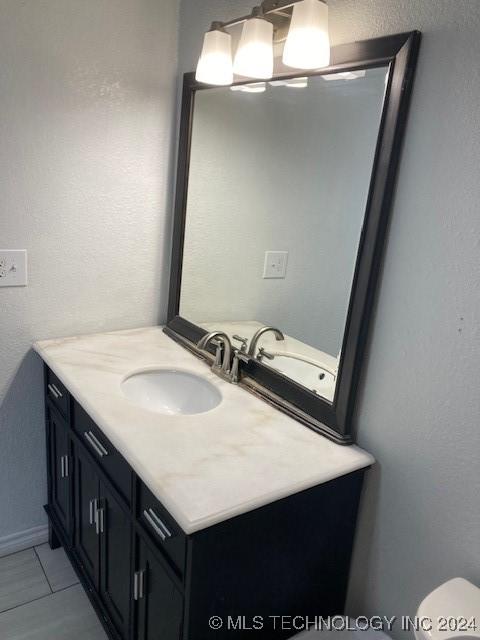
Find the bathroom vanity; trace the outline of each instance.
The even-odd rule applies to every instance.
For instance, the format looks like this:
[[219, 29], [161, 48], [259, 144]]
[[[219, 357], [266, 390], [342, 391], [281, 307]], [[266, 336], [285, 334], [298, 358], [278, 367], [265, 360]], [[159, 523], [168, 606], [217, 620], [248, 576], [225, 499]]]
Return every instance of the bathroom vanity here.
[[[364, 472], [374, 459], [356, 446], [343, 447], [325, 439], [244, 390], [217, 378], [208, 367], [155, 328], [41, 342], [34, 346], [44, 361], [48, 456], [48, 513], [52, 546], [63, 545], [111, 639], [199, 640], [230, 637], [234, 626], [244, 635], [266, 638], [290, 637], [291, 631], [281, 631], [270, 616], [327, 615], [343, 611], [358, 506]], [[215, 386], [222, 400], [214, 409], [195, 415], [163, 415], [137, 405], [122, 391], [122, 384], [132, 373], [151, 370], [153, 366], [188, 372]], [[223, 623], [219, 630], [208, 627], [211, 616], [219, 616]], [[249, 630], [256, 615], [262, 618], [264, 629]]]
[[235, 633], [267, 639], [291, 637], [296, 629], [282, 627], [281, 618], [343, 614], [357, 514], [364, 472], [373, 462], [372, 456], [353, 445], [352, 418], [412, 84], [421, 34], [414, 32], [332, 48], [332, 64], [326, 69], [295, 75], [284, 69], [269, 83], [236, 82], [234, 87], [210, 87], [197, 83], [192, 74], [185, 75], [167, 326], [41, 342], [34, 346], [44, 361], [48, 458], [48, 513], [51, 546], [63, 545], [112, 640], [223, 640]]

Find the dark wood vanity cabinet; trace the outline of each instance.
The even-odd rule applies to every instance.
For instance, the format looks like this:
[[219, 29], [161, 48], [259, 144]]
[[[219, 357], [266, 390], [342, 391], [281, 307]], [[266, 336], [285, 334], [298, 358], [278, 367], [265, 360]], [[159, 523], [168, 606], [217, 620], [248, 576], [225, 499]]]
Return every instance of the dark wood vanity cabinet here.
[[[244, 636], [266, 639], [288, 638], [294, 635], [293, 629], [279, 627], [278, 616], [325, 616], [343, 613], [357, 512], [364, 471], [357, 471], [188, 535], [136, 474], [88, 415], [46, 367], [46, 409], [48, 473], [48, 503], [45, 508], [49, 518], [51, 546], [63, 545], [108, 635], [111, 640], [226, 640], [235, 630]], [[210, 628], [210, 619], [217, 615], [222, 625]], [[52, 379], [57, 381], [53, 395], [48, 386]]]

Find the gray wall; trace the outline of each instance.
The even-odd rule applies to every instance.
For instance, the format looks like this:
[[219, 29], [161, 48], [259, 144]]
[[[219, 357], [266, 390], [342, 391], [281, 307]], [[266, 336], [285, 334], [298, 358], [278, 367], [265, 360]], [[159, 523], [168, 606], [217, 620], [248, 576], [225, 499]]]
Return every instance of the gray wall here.
[[[196, 97], [189, 179], [184, 259], [180, 314], [197, 322], [252, 320], [279, 327], [287, 334], [336, 357], [341, 349], [353, 275], [366, 204], [384, 97], [386, 68], [369, 71], [366, 77], [352, 81], [327, 82], [320, 78], [311, 78], [308, 88], [268, 87], [264, 94], [250, 94], [223, 88], [200, 92]], [[289, 251], [286, 279], [263, 279], [264, 255], [267, 250]]]
[[174, 105], [177, 41], [177, 0], [0, 0], [0, 248], [28, 248], [30, 263], [30, 283], [25, 289], [0, 289], [0, 538], [44, 524], [43, 506], [46, 496], [43, 411], [40, 361], [29, 349], [34, 339], [155, 324], [165, 319], [169, 236], [170, 161]]
[[[382, 278], [360, 398], [357, 440], [379, 459], [375, 469], [369, 474], [356, 546], [349, 598], [349, 613], [357, 614], [413, 615], [421, 598], [445, 579], [460, 575], [480, 584], [480, 444], [478, 379], [480, 375], [480, 282], [478, 275], [480, 240], [480, 182], [477, 175], [480, 164], [480, 37], [480, 1], [470, 0], [330, 0], [333, 43], [338, 43], [415, 29], [423, 30], [424, 36]], [[183, 71], [194, 67], [203, 31], [212, 19], [233, 17], [251, 6], [252, 2], [225, 0], [183, 0], [181, 9], [180, 64]]]

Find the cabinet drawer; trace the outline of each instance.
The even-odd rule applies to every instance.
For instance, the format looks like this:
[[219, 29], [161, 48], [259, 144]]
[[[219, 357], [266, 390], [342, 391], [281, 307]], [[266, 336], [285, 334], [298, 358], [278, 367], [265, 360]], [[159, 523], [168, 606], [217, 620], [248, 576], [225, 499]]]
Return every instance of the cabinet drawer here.
[[172, 518], [169, 513], [147, 487], [140, 481], [138, 481], [139, 487], [138, 492], [137, 509], [138, 511], [137, 516], [143, 527], [149, 536], [162, 551], [178, 574], [183, 577], [184, 570], [186, 547], [186, 535], [176, 522]]
[[49, 398], [62, 415], [68, 420], [69, 416], [70, 395], [65, 387], [54, 373], [49, 369], [46, 370], [46, 393]]
[[93, 456], [99, 465], [128, 504], [131, 505], [132, 472], [128, 463], [114, 447], [90, 417], [77, 402], [75, 402], [73, 412], [73, 428], [87, 449]]

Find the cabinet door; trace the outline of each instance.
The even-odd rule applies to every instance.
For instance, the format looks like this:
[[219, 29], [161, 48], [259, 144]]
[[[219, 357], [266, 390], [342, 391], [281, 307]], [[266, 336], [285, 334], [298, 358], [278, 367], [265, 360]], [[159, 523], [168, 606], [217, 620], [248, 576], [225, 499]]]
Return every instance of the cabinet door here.
[[183, 613], [183, 598], [170, 578], [163, 565], [140, 538], [138, 538], [138, 570], [135, 575], [135, 591], [134, 596], [138, 603], [136, 622], [136, 632], [135, 637], [139, 640], [178, 640], [181, 636]]
[[74, 537], [74, 549], [87, 575], [97, 590], [99, 585], [100, 533], [96, 518], [96, 512], [100, 497], [100, 483], [94, 467], [86, 453], [77, 444], [74, 449], [75, 455], [75, 513], [76, 523]]
[[102, 497], [97, 517], [99, 521], [101, 533], [101, 559], [100, 582], [100, 595], [114, 625], [122, 638], [128, 638], [131, 602], [131, 590], [133, 570], [131, 549], [132, 531], [130, 517], [119, 505], [117, 501], [107, 488], [102, 483], [100, 492]]
[[71, 486], [71, 460], [69, 448], [70, 440], [68, 431], [68, 427], [64, 421], [56, 411], [49, 409], [47, 418], [48, 422], [50, 453], [50, 488], [51, 492], [50, 499], [50, 505], [54, 512], [67, 537], [69, 537], [71, 528], [71, 519], [70, 512], [71, 502], [70, 498]]

